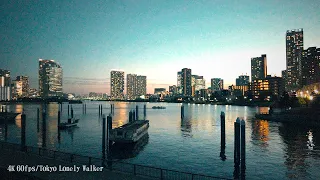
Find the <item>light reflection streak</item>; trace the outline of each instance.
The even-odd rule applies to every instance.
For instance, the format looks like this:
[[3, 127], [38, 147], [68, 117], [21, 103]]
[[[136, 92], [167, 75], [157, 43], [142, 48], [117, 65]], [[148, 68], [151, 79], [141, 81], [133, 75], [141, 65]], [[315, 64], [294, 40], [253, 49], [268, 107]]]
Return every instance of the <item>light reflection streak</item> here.
[[307, 134], [308, 138], [307, 145], [309, 150], [313, 150], [313, 148], [315, 145], [313, 142], [313, 134], [311, 130], [310, 129], [308, 133], [307, 131], [308, 136]]

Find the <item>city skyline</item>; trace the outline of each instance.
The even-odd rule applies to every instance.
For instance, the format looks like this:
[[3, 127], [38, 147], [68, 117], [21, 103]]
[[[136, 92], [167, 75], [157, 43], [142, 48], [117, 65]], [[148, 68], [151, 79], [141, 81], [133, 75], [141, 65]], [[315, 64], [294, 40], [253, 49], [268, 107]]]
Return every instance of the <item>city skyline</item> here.
[[[250, 58], [266, 54], [268, 58], [268, 74], [281, 76], [281, 71], [286, 69], [286, 57], [285, 36], [287, 30], [304, 28], [304, 48], [319, 47], [320, 39], [318, 32], [320, 25], [318, 19], [320, 18], [316, 8], [320, 2], [316, 1], [301, 2], [297, 1], [285, 2], [281, 5], [276, 1], [270, 1], [262, 3], [247, 1], [241, 3], [212, 1], [193, 2], [177, 1], [158, 1], [150, 2], [146, 1], [102, 2], [85, 2], [74, 4], [56, 1], [54, 6], [49, 2], [27, 5], [4, 4], [4, 11], [0, 12], [5, 18], [0, 22], [2, 27], [0, 33], [4, 40], [0, 42], [2, 49], [0, 50], [1, 68], [10, 70], [12, 78], [19, 75], [29, 76], [31, 88], [37, 88], [37, 58], [47, 58], [57, 60], [65, 70], [63, 87], [65, 92], [86, 93], [92, 91], [110, 93], [110, 69], [122, 69], [133, 74], [143, 74], [148, 77], [147, 86], [147, 93], [152, 93], [155, 87], [168, 87], [176, 84], [176, 72], [185, 67], [192, 69], [192, 74], [202, 75], [206, 81], [206, 87], [210, 87], [210, 79], [216, 77], [224, 79], [225, 88], [235, 83], [235, 78], [242, 74], [250, 73]], [[19, 29], [24, 29], [23, 34]]]

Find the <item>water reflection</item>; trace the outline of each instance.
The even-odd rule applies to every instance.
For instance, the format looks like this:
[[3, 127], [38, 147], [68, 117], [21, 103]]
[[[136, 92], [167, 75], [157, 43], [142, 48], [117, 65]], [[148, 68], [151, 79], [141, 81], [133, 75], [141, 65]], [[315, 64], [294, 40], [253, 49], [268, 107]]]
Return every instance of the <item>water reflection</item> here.
[[309, 150], [313, 150], [313, 149], [315, 145], [313, 142], [313, 135], [311, 130], [310, 129], [308, 133], [307, 131], [308, 136], [307, 134], [308, 138], [307, 145]]
[[[205, 105], [185, 105], [185, 118], [180, 120], [180, 109], [178, 104], [164, 104], [168, 109], [160, 111], [147, 110], [150, 118], [149, 139], [141, 143], [142, 147], [138, 146], [120, 150], [112, 147], [114, 158], [122, 159], [130, 158], [128, 162], [157, 166], [165, 168], [185, 171], [187, 165], [193, 173], [213, 175], [222, 174], [232, 179], [233, 165], [233, 123], [237, 116], [248, 116], [247, 132], [248, 136], [247, 144], [248, 144], [247, 178], [254, 178], [258, 174], [261, 179], [268, 179], [272, 174], [274, 179], [286, 179], [290, 178], [305, 179], [317, 179], [320, 155], [319, 147], [320, 129], [290, 126], [285, 124], [280, 127], [281, 123], [250, 120], [258, 111], [267, 112], [269, 108], [259, 108], [213, 105], [209, 106]], [[38, 104], [11, 105], [10, 110], [19, 111], [25, 108], [27, 116], [27, 145], [34, 146], [47, 146], [47, 148], [90, 156], [101, 157], [101, 124], [98, 117], [98, 102], [88, 102], [87, 107], [87, 114], [81, 114], [78, 128], [71, 131], [58, 131], [57, 124], [57, 114], [58, 104], [48, 104], [47, 124], [42, 122], [42, 112], [47, 106]], [[127, 123], [128, 118], [129, 106], [135, 107], [136, 103], [115, 102], [115, 112], [113, 118], [113, 128]], [[220, 111], [226, 112], [226, 149], [220, 149]], [[20, 128], [15, 124], [8, 124], [8, 142], [20, 143]], [[61, 117], [61, 122], [66, 121], [67, 105], [63, 104], [63, 113]], [[5, 126], [0, 124], [0, 138], [5, 139]], [[39, 125], [37, 128], [37, 108], [40, 109]], [[228, 157], [226, 161], [222, 162], [223, 157], [218, 157], [220, 152]], [[75, 114], [77, 109], [81, 113], [81, 105], [74, 105]], [[143, 108], [139, 108], [139, 115], [143, 114]], [[263, 170], [258, 172], [257, 165]], [[241, 178], [237, 169], [237, 178]], [[155, 104], [147, 104], [151, 107]]]
[[[283, 124], [283, 125], [279, 127], [279, 133], [282, 138], [283, 138], [283, 142], [286, 144], [285, 151], [286, 152], [285, 157], [285, 164], [287, 168], [287, 172], [286, 173], [287, 177], [291, 179], [292, 178], [305, 179], [309, 176], [307, 170], [309, 167], [309, 163], [306, 162], [306, 158], [308, 154], [309, 147], [309, 143], [306, 146], [306, 142], [309, 142], [313, 144], [312, 132], [308, 128], [304, 127], [300, 127], [295, 125], [289, 124]], [[311, 142], [310, 142], [310, 138], [311, 138]], [[308, 136], [305, 135], [307, 134]]]
[[259, 111], [256, 113], [261, 114], [265, 114], [269, 113], [269, 107], [257, 107], [257, 111]]
[[[15, 107], [15, 112], [18, 113], [22, 113], [23, 111], [23, 105], [21, 104], [16, 104]], [[16, 117], [15, 123], [18, 128], [21, 128], [21, 114], [20, 114], [17, 116]]]
[[6, 123], [2, 124], [0, 124], [0, 140], [5, 141], [7, 141], [8, 133], [8, 124]]
[[181, 118], [180, 129], [181, 129], [181, 133], [183, 137], [193, 137], [192, 130], [192, 120], [193, 116], [192, 118], [193, 112], [192, 114], [192, 109], [190, 109], [190, 106], [185, 106], [184, 109], [185, 107], [184, 114], [185, 112], [184, 117], [185, 118]]
[[141, 138], [138, 142], [130, 144], [118, 144], [116, 143], [111, 146], [111, 155], [112, 159], [126, 159], [136, 157], [144, 148], [148, 143], [149, 139], [149, 137], [148, 133], [141, 137]]
[[258, 144], [262, 147], [268, 147], [269, 135], [269, 122], [265, 120], [254, 120], [256, 121], [252, 121], [252, 139], [255, 140], [259, 140], [260, 143]]
[[127, 103], [116, 103], [114, 104], [115, 108], [115, 114], [117, 114], [117, 116], [113, 116], [112, 127], [115, 128], [119, 127], [127, 123], [128, 121], [128, 116], [127, 109], [125, 108], [129, 108], [129, 104]]

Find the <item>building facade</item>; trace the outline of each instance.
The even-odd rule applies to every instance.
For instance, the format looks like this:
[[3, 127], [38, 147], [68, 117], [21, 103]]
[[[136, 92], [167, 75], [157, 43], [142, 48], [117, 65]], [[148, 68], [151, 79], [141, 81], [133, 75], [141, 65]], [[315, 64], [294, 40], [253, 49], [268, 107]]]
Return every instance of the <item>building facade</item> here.
[[124, 72], [122, 71], [111, 71], [111, 83], [110, 87], [111, 97], [112, 100], [123, 100], [124, 98]]
[[286, 70], [287, 74], [286, 81], [286, 86], [287, 90], [295, 90], [301, 87], [301, 63], [303, 47], [303, 29], [298, 29], [296, 30], [288, 30], [286, 33]]
[[236, 79], [236, 86], [244, 86], [249, 84], [250, 80], [249, 81], [249, 76], [245, 75], [241, 75], [237, 78]]
[[11, 81], [10, 72], [9, 70], [0, 69], [0, 85], [4, 87], [5, 86], [9, 86], [11, 85]]
[[135, 99], [140, 97], [141, 96], [146, 95], [146, 82], [147, 84], [146, 76], [142, 76], [134, 74], [127, 74], [127, 99], [131, 100], [135, 100]]
[[312, 47], [302, 51], [301, 71], [301, 86], [304, 86], [319, 82], [320, 82], [320, 48]]
[[38, 90], [34, 88], [30, 88], [29, 91], [29, 97], [32, 98], [40, 96], [39, 95]]
[[266, 78], [267, 74], [267, 58], [266, 54], [262, 54], [261, 57], [257, 57], [251, 58], [251, 81], [257, 80], [258, 79], [262, 79]]
[[147, 91], [147, 76], [138, 75], [137, 78], [137, 88], [136, 93], [137, 97], [144, 96], [148, 93], [146, 93]]
[[177, 94], [177, 86], [175, 85], [171, 85], [173, 86], [169, 86], [169, 92], [172, 96], [173, 95]]
[[183, 94], [182, 91], [182, 73], [180, 70], [177, 74], [177, 94], [182, 95]]
[[6, 101], [11, 100], [12, 97], [11, 96], [12, 92], [11, 83], [10, 71], [8, 70], [0, 69], [0, 101]]
[[282, 86], [285, 92], [286, 90], [287, 92], [287, 72], [288, 71], [284, 70], [281, 72], [282, 82]]
[[196, 92], [206, 88], [205, 85], [205, 79], [202, 77], [204, 76], [192, 75], [192, 80], [191, 84], [192, 88], [192, 96], [195, 96]]
[[135, 94], [137, 94], [136, 90], [137, 92], [137, 75], [135, 74], [127, 74], [127, 99], [132, 100], [134, 100], [135, 99], [137, 95]]
[[62, 86], [63, 88], [62, 81], [63, 73], [61, 65], [59, 64], [53, 60], [49, 60], [39, 59], [39, 92], [41, 97], [44, 98], [54, 97], [59, 96], [63, 96], [63, 91]]
[[182, 94], [185, 96], [192, 96], [192, 85], [191, 87], [192, 80], [191, 73], [191, 69], [185, 68], [184, 67], [181, 71], [181, 80]]
[[266, 78], [262, 79], [255, 80], [251, 83], [250, 84], [249, 89], [251, 92], [253, 96], [253, 99], [265, 100], [269, 100], [274, 99], [272, 100], [279, 99], [282, 94], [284, 90], [282, 79], [281, 77], [277, 77], [275, 76], [273, 77], [269, 75]]
[[223, 90], [224, 85], [223, 80], [224, 79], [218, 78], [212, 78], [211, 81], [211, 90], [214, 91], [219, 91]]
[[29, 97], [29, 88], [30, 90], [29, 83], [29, 78], [26, 76], [17, 76], [14, 84], [14, 91], [15, 89], [14, 93], [16, 96], [17, 97]]
[[269, 90], [271, 91], [273, 98], [277, 98], [279, 99], [281, 95], [282, 95], [285, 90], [284, 85], [283, 87], [284, 82], [283, 84], [283, 79], [284, 78], [275, 76], [267, 75], [266, 80], [270, 81], [269, 82]]

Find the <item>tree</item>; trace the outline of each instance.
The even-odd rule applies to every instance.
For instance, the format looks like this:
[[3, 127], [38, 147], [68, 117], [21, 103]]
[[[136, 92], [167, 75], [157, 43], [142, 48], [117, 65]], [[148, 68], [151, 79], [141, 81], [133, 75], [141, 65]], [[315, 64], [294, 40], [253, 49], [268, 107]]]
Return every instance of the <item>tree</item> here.
[[280, 99], [280, 107], [283, 108], [287, 109], [290, 105], [290, 100], [288, 92], [284, 91]]

